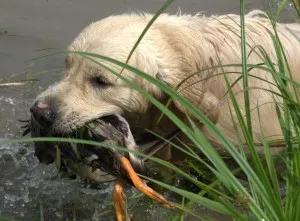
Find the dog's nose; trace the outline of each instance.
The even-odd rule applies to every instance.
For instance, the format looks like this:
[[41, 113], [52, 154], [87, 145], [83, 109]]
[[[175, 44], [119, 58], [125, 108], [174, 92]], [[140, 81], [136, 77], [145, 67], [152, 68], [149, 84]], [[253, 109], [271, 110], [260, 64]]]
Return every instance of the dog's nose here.
[[55, 119], [55, 115], [54, 111], [50, 106], [49, 104], [44, 101], [37, 101], [30, 109], [30, 111], [37, 122], [44, 126], [48, 126], [52, 124], [53, 123]]

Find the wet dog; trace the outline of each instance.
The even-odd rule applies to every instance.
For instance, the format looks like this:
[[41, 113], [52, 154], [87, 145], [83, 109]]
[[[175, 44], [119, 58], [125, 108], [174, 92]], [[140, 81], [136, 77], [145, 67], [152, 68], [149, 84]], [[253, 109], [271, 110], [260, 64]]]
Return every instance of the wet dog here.
[[[177, 88], [180, 94], [201, 110], [228, 138], [237, 143], [230, 112], [230, 103], [226, 97], [227, 88], [224, 78], [224, 72], [230, 83], [237, 81], [232, 89], [242, 112], [244, 113], [244, 105], [242, 80], [236, 81], [241, 75], [241, 57], [239, 15], [230, 15], [206, 17], [199, 15], [181, 15], [175, 16], [163, 14], [155, 22], [141, 41], [129, 61], [130, 65], [139, 69], [173, 88]], [[66, 66], [62, 80], [49, 88], [38, 96], [32, 113], [41, 124], [46, 125], [55, 133], [68, 133], [94, 119], [113, 114], [121, 114], [129, 122], [134, 134], [138, 135], [145, 128], [156, 132], [162, 135], [167, 134], [177, 128], [165, 117], [156, 125], [157, 120], [162, 114], [145, 97], [103, 67], [78, 54], [69, 54], [66, 58]], [[69, 46], [69, 50], [101, 54], [125, 62], [133, 46], [152, 16], [147, 14], [141, 15], [132, 14], [126, 15], [112, 16], [91, 24], [82, 31]], [[282, 135], [275, 110], [274, 97], [270, 90], [278, 92], [271, 74], [262, 69], [254, 68], [249, 73], [249, 87], [251, 109], [259, 108], [262, 130], [260, 126], [257, 111], [252, 111], [253, 140], [260, 144], [262, 131], [266, 137], [278, 136]], [[271, 36], [272, 28], [269, 19], [260, 11], [252, 11], [246, 17], [246, 34], [248, 45], [248, 64], [262, 64], [263, 60], [257, 48], [262, 47], [273, 62], [277, 62], [276, 54]], [[300, 48], [299, 38], [300, 26], [296, 24], [277, 24], [277, 31], [289, 62], [291, 72], [295, 81], [299, 81], [300, 58], [298, 59]], [[162, 102], [166, 101], [168, 97], [163, 91], [137, 75], [125, 69], [121, 74], [142, 88]], [[175, 101], [170, 106], [171, 110], [183, 119], [189, 114], [179, 102]], [[95, 59], [117, 72], [121, 72], [122, 68], [114, 64]], [[202, 126], [203, 133], [217, 145], [218, 141]], [[221, 68], [217, 65], [228, 65]]]
[[[154, 23], [144, 36], [129, 60], [128, 64], [155, 78], [165, 84], [177, 90], [180, 94], [203, 112], [217, 127], [224, 135], [234, 143], [238, 142], [235, 133], [231, 112], [232, 106], [226, 95], [228, 90], [224, 77], [225, 73], [230, 84], [235, 84], [232, 88], [242, 113], [245, 113], [244, 106], [243, 86], [241, 78], [242, 69], [240, 27], [240, 15], [229, 15], [206, 17], [199, 14], [194, 16], [188, 15], [172, 15], [162, 14]], [[161, 112], [148, 100], [140, 93], [126, 84], [122, 79], [111, 73], [107, 68], [112, 69], [140, 87], [162, 103], [166, 103], [169, 98], [165, 92], [141, 77], [126, 69], [99, 58], [92, 58], [103, 65], [96, 64], [91, 58], [84, 57], [77, 53], [69, 53], [66, 57], [66, 66], [62, 79], [38, 96], [31, 110], [33, 118], [42, 127], [47, 127], [52, 134], [66, 134], [71, 133], [87, 123], [105, 116], [120, 114], [128, 121], [135, 137], [141, 136], [145, 128], [164, 136], [178, 129], [172, 122], [165, 117], [161, 118]], [[76, 37], [69, 47], [69, 51], [76, 51], [100, 54], [126, 63], [129, 54], [137, 40], [152, 17], [147, 14], [126, 14], [106, 18], [89, 25]], [[255, 143], [261, 143], [261, 134], [269, 138], [273, 137], [280, 138], [282, 134], [275, 108], [275, 102], [280, 102], [281, 98], [274, 95], [270, 91], [278, 92], [278, 88], [274, 84], [273, 76], [262, 68], [250, 68], [248, 82], [249, 80], [250, 109], [259, 108], [260, 118], [257, 111], [252, 112], [253, 139]], [[253, 11], [245, 16], [246, 22], [247, 55], [248, 64], [257, 65], [264, 63], [264, 59], [259, 49], [263, 49], [273, 63], [278, 63], [272, 37], [273, 29], [270, 21], [262, 11]], [[286, 56], [293, 79], [299, 82], [300, 59], [299, 58], [300, 44], [299, 40], [300, 28], [299, 24], [283, 24], [277, 23], [277, 31]], [[194, 119], [181, 103], [174, 100], [169, 107], [171, 111], [184, 120], [189, 116], [198, 124], [205, 136], [218, 146], [218, 142], [201, 123]], [[170, 159], [172, 155], [168, 153], [160, 156], [165, 159]], [[274, 152], [279, 151], [275, 147]]]

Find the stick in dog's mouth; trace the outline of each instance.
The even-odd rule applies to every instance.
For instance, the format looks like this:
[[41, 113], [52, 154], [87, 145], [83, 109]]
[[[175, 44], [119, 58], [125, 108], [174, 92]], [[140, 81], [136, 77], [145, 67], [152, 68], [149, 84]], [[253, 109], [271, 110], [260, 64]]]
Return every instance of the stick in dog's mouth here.
[[[61, 142], [54, 143], [60, 149], [61, 157], [66, 162], [66, 166], [72, 170], [75, 164], [85, 169], [84, 176], [93, 180], [94, 172], [98, 169], [104, 171], [122, 181], [118, 181], [113, 194], [113, 198], [115, 202], [116, 216], [120, 217], [127, 212], [123, 208], [125, 203], [123, 195], [119, 190], [124, 182], [134, 185], [137, 189], [156, 201], [163, 204], [167, 207], [170, 207], [170, 203], [162, 196], [146, 185], [138, 176], [136, 172], [146, 175], [148, 170], [143, 160], [134, 154], [134, 151], [139, 152], [139, 148], [136, 143], [126, 119], [119, 115], [111, 115], [102, 117], [87, 123], [84, 127], [80, 128], [72, 133], [63, 135], [59, 134], [52, 135], [46, 128], [40, 128], [33, 117], [23, 128], [25, 128], [24, 135], [30, 132], [32, 137], [45, 137], [47, 136], [77, 138], [101, 142], [113, 146], [109, 148], [82, 144], [75, 145], [71, 143]], [[56, 155], [56, 150], [53, 143], [45, 142], [35, 142], [35, 154], [42, 163], [51, 163], [55, 161]], [[124, 147], [130, 150], [128, 153], [112, 147], [115, 146]], [[89, 170], [86, 169], [88, 166]]]

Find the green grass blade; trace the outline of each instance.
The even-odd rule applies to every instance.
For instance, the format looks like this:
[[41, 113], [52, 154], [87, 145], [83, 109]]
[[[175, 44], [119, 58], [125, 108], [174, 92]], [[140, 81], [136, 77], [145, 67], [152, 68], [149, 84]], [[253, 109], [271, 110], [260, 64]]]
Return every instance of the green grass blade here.
[[249, 134], [249, 135], [252, 139], [252, 126], [250, 108], [250, 102], [248, 90], [247, 91], [248, 85], [248, 80], [247, 61], [246, 42], [245, 20], [245, 17], [244, 0], [240, 0], [240, 19], [241, 25], [240, 23], [241, 31], [241, 43], [242, 63], [243, 83], [244, 95], [245, 109], [246, 115], [247, 127]]
[[[167, 0], [162, 6], [155, 14], [152, 18], [148, 23], [144, 29], [136, 42], [130, 52], [127, 58], [125, 63], [127, 64], [128, 63], [130, 59], [137, 47], [140, 43], [144, 36], [147, 32], [149, 29], [160, 15], [160, 14], [164, 12], [174, 0]], [[124, 68], [123, 68], [120, 73], [121, 75], [124, 69]]]
[[[166, 188], [184, 197], [196, 202], [200, 205], [202, 205], [212, 210], [225, 215], [234, 215], [230, 213], [221, 203], [211, 200], [208, 199], [204, 197], [202, 197], [196, 194], [178, 188], [153, 179], [147, 177], [141, 176], [142, 177], [145, 179], [149, 180], [154, 183]], [[239, 216], [240, 218], [243, 216]]]

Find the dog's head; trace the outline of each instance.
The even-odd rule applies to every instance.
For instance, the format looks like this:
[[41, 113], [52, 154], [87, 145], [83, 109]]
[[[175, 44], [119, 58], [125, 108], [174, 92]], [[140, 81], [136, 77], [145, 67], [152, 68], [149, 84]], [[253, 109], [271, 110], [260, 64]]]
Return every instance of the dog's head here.
[[[54, 132], [61, 133], [67, 133], [85, 124], [85, 123], [103, 116], [114, 114], [122, 114], [126, 113], [138, 116], [138, 114], [147, 112], [149, 108], [149, 102], [135, 90], [130, 88], [124, 81], [100, 65], [87, 58], [75, 53], [71, 53], [66, 56], [65, 62], [66, 66], [63, 78], [57, 83], [39, 95], [31, 109], [34, 118], [43, 126], [51, 128]], [[86, 52], [100, 54], [120, 61], [125, 62], [131, 50], [142, 31], [144, 27], [145, 22], [131, 20], [135, 17], [125, 17], [129, 20], [126, 21], [120, 17], [115, 16], [91, 24], [79, 34], [69, 47], [70, 51]], [[145, 36], [145, 38], [138, 47], [131, 58], [129, 64], [145, 72], [154, 76], [158, 73], [158, 63], [155, 50], [152, 46], [150, 39]], [[146, 81], [125, 69], [121, 74], [151, 93], [158, 93], [156, 88]], [[90, 57], [118, 73], [121, 73], [122, 68], [94, 57]]]
[[[94, 57], [87, 58], [75, 53], [71, 53], [66, 56], [66, 66], [62, 80], [45, 91], [39, 96], [31, 109], [34, 118], [43, 126], [51, 128], [55, 133], [67, 133], [83, 125], [88, 122], [103, 116], [114, 114], [123, 114], [132, 126], [137, 125], [146, 128], [154, 121], [153, 117], [160, 115], [153, 112], [156, 111], [145, 97], [130, 87], [120, 78], [102, 66], [104, 65], [128, 79], [161, 101], [165, 96], [161, 90], [141, 77], [125, 69], [121, 71], [122, 67]], [[165, 21], [165, 19], [174, 19], [168, 16], [161, 18], [163, 22], [159, 22], [151, 27], [147, 32], [132, 55], [128, 64], [154, 77], [168, 85], [174, 87], [190, 73], [198, 69], [191, 54], [186, 54], [189, 50], [180, 39], [188, 39], [186, 29], [180, 29], [175, 33], [177, 21]], [[93, 23], [83, 30], [70, 46], [69, 51], [85, 52], [103, 55], [125, 63], [133, 47], [152, 16], [132, 15], [122, 15], [109, 17], [100, 21]], [[200, 95], [204, 90], [203, 84], [198, 83], [184, 90], [183, 96], [197, 105], [204, 96]], [[201, 103], [206, 112], [212, 105], [214, 100], [209, 97], [208, 102]], [[177, 107], [181, 112], [185, 112], [184, 108], [174, 102]], [[94, 63], [90, 58], [102, 64]]]

